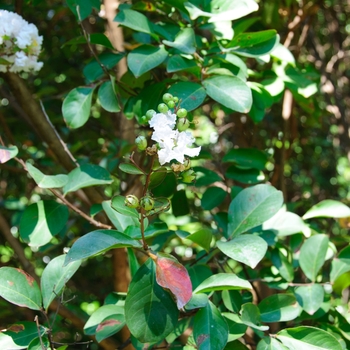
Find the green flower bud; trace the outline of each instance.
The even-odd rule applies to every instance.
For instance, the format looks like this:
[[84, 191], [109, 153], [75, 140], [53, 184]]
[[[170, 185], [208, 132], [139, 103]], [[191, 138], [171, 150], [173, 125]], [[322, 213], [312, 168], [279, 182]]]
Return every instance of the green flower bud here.
[[171, 101], [167, 102], [168, 107], [170, 108], [174, 108], [175, 107], [175, 103], [172, 99]]
[[151, 109], [146, 112], [146, 116], [147, 120], [150, 120], [153, 116], [155, 113], [156, 115], [156, 111], [152, 109]]
[[190, 125], [190, 123], [188, 119], [184, 118], [179, 118], [177, 122], [176, 127], [179, 131], [184, 131], [188, 129]]
[[177, 103], [179, 102], [179, 98], [176, 96], [174, 96], [173, 99], [174, 102]]
[[168, 106], [164, 103], [162, 103], [158, 105], [158, 111], [161, 113], [165, 113], [169, 110]]
[[192, 183], [194, 179], [195, 181], [196, 176], [195, 172], [193, 171], [195, 170], [189, 169], [182, 173], [182, 181], [185, 183]]
[[183, 108], [181, 108], [176, 112], [178, 113], [176, 113], [179, 118], [185, 118], [187, 115], [187, 110]]
[[164, 102], [164, 103], [168, 103], [168, 102], [173, 100], [173, 96], [169, 93], [165, 93], [162, 98]]
[[134, 195], [127, 195], [124, 202], [125, 206], [129, 207], [130, 208], [138, 208], [139, 206], [139, 202], [138, 198]]
[[135, 142], [137, 146], [138, 150], [142, 151], [146, 149], [147, 147], [147, 139], [143, 136], [139, 135], [141, 136], [138, 136], [135, 140]]
[[148, 196], [144, 196], [146, 197], [142, 197], [140, 201], [140, 205], [145, 211], [149, 211], [153, 209], [154, 205], [154, 201], [152, 197]]

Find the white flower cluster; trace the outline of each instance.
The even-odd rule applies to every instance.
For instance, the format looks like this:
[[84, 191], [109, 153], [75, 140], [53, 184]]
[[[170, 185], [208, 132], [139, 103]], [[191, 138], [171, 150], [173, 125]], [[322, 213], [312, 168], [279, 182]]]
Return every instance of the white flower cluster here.
[[39, 52], [40, 54], [43, 37], [38, 35], [38, 29], [34, 24], [30, 24], [17, 14], [15, 13], [4, 10], [0, 10], [0, 72], [6, 72], [8, 71], [17, 73], [22, 71], [27, 72], [40, 70], [44, 63], [38, 61]]
[[169, 111], [166, 114], [162, 113], [155, 113], [149, 121], [150, 127], [154, 129], [151, 139], [158, 142], [160, 149], [158, 152], [159, 161], [161, 165], [170, 162], [171, 160], [175, 160], [183, 164], [185, 160], [185, 155], [192, 157], [198, 155], [202, 147], [190, 148], [195, 140], [190, 131], [185, 131], [179, 132], [179, 130], [175, 129], [176, 121], [177, 116]]

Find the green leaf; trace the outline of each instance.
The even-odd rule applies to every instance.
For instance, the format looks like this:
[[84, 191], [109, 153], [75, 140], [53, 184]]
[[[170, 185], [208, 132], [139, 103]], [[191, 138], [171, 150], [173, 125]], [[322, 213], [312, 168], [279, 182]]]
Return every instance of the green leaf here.
[[125, 204], [125, 198], [124, 196], [116, 195], [118, 196], [114, 196], [111, 201], [111, 207], [119, 213], [123, 215], [133, 217], [137, 219], [138, 221], [139, 217], [139, 214], [137, 210], [133, 208], [127, 207]]
[[167, 175], [168, 170], [164, 167], [158, 169], [151, 174], [150, 179], [149, 188], [152, 189], [158, 186], [163, 182]]
[[132, 164], [128, 163], [122, 163], [120, 164], [119, 165], [119, 169], [124, 172], [129, 174], [136, 175], [144, 175], [144, 172], [139, 168]]
[[131, 277], [133, 278], [137, 271], [140, 267], [139, 263], [137, 259], [137, 257], [133, 249], [131, 248], [127, 248], [128, 257], [128, 261], [130, 270]]
[[269, 326], [265, 326], [261, 324], [261, 317], [260, 312], [258, 307], [252, 303], [247, 303], [243, 305], [242, 306], [241, 315], [241, 319], [244, 324], [254, 329], [260, 330], [261, 331], [265, 331], [269, 329]]
[[287, 257], [283, 254], [281, 250], [276, 248], [277, 249], [272, 250], [271, 255], [271, 260], [273, 264], [273, 266], [277, 268], [280, 274], [286, 281], [291, 282], [293, 281], [294, 277], [294, 271], [292, 263], [289, 261]]
[[95, 335], [96, 333], [96, 338], [99, 342], [104, 339], [118, 332], [125, 324], [124, 308], [116, 305], [103, 305], [94, 312], [92, 314], [84, 326], [84, 333], [87, 335]]
[[119, 12], [115, 18], [114, 21], [119, 22], [120, 25], [130, 28], [138, 32], [140, 32], [150, 34], [154, 33], [153, 26], [152, 22], [149, 21], [146, 16], [139, 12], [129, 9], [125, 9], [121, 11], [119, 11]]
[[229, 207], [229, 214], [228, 212], [229, 223], [228, 228], [229, 236], [236, 236], [251, 229], [261, 224], [276, 214], [283, 204], [283, 194], [270, 185], [260, 184], [243, 190], [233, 199]]
[[175, 303], [170, 294], [156, 283], [156, 267], [152, 260], [148, 259], [141, 267], [131, 281], [125, 303], [125, 313], [126, 323], [132, 335], [143, 343], [150, 342], [157, 342], [162, 340], [175, 329], [177, 323], [179, 312]]
[[98, 185], [109, 184], [113, 182], [109, 172], [105, 169], [100, 166], [91, 164], [82, 164], [81, 166], [74, 169], [68, 174], [69, 182], [64, 186], [63, 191], [65, 195], [70, 192], [76, 191], [82, 188]]
[[166, 45], [174, 48], [185, 54], [194, 54], [196, 50], [195, 35], [194, 30], [191, 28], [185, 28], [181, 30], [180, 30], [178, 34], [176, 35], [175, 40], [171, 42], [167, 40], [163, 40], [163, 43]]
[[214, 100], [220, 103], [224, 106], [238, 112], [245, 113], [249, 112], [252, 105], [252, 94], [250, 89], [245, 82], [234, 76], [214, 76], [204, 80], [203, 85], [205, 89], [207, 94]]
[[1, 349], [8, 350], [27, 349], [30, 343], [35, 339], [45, 334], [46, 330], [43, 326], [39, 326], [39, 331], [35, 322], [22, 321], [17, 323], [13, 324], [4, 331], [0, 332], [0, 345]]
[[255, 169], [264, 170], [266, 164], [268, 160], [266, 153], [254, 148], [239, 148], [235, 149], [232, 149], [223, 157], [222, 162], [233, 162], [236, 166], [247, 169]]
[[227, 195], [227, 192], [221, 188], [217, 187], [209, 187], [203, 194], [202, 198], [201, 199], [201, 205], [203, 209], [207, 210], [211, 210], [219, 206], [224, 200]]
[[142, 247], [141, 243], [115, 230], [96, 230], [84, 235], [75, 241], [73, 245], [70, 249], [65, 259], [64, 266], [66, 266], [71, 263], [75, 261], [91, 257], [98, 254], [102, 253], [111, 249], [125, 247]]
[[70, 128], [75, 129], [81, 127], [89, 120], [92, 98], [95, 87], [79, 87], [70, 91], [68, 95], [64, 99], [62, 107], [62, 113], [65, 121]]
[[43, 272], [41, 279], [41, 286], [43, 301], [43, 305], [46, 310], [51, 303], [60, 293], [68, 281], [74, 274], [81, 265], [81, 261], [78, 260], [64, 267], [63, 265], [66, 257], [65, 255], [60, 255], [49, 262]]
[[34, 278], [22, 270], [10, 267], [2, 267], [0, 270], [0, 296], [7, 300], [9, 302], [22, 307], [26, 307], [35, 310], [41, 310], [42, 299], [39, 287], [37, 283]]
[[151, 70], [161, 64], [168, 56], [168, 52], [161, 46], [157, 47], [149, 45], [141, 45], [129, 53], [127, 58], [127, 62], [128, 66], [135, 77], [139, 77], [146, 72]]
[[222, 182], [223, 180], [218, 174], [217, 172], [208, 169], [203, 167], [195, 166], [197, 167], [193, 167], [194, 172], [195, 170], [196, 176], [196, 180], [195, 185], [196, 187], [207, 186], [216, 182]]
[[18, 148], [15, 146], [6, 147], [0, 145], [0, 164], [2, 164], [15, 157], [18, 153]]
[[324, 289], [322, 285], [316, 284], [310, 284], [312, 285], [301, 286], [296, 288], [294, 292], [295, 295], [299, 304], [309, 315], [313, 315], [321, 306], [323, 302], [324, 298]]
[[[67, 3], [69, 7], [79, 21], [82, 20], [86, 19], [91, 13], [93, 8], [98, 9], [100, 8], [100, 1], [98, 0], [67, 0]], [[79, 14], [78, 16], [77, 9], [77, 5], [79, 8]]]
[[190, 213], [190, 210], [185, 190], [179, 190], [181, 191], [176, 191], [171, 199], [171, 202], [172, 212], [175, 217], [187, 215]]
[[176, 96], [179, 98], [181, 107], [187, 109], [187, 111], [191, 111], [197, 108], [202, 104], [206, 97], [206, 93], [203, 87], [197, 83], [189, 82], [179, 82], [173, 85], [172, 85], [168, 92], [174, 96]]
[[288, 63], [294, 66], [295, 64], [295, 59], [293, 55], [289, 49], [282, 44], [280, 43], [270, 52], [271, 56], [278, 59], [283, 62]]
[[[112, 210], [111, 201], [103, 201], [102, 204], [103, 209], [110, 220], [118, 231], [123, 232], [130, 226], [134, 226], [139, 227], [140, 223], [139, 224], [139, 219], [134, 216], [126, 215], [123, 214], [113, 209]], [[129, 215], [132, 212], [128, 212]]]
[[240, 292], [236, 290], [224, 290], [222, 293], [222, 299], [225, 306], [230, 311], [238, 314], [241, 308], [243, 302], [242, 300], [242, 296]]
[[347, 246], [339, 252], [338, 256], [333, 259], [331, 263], [330, 282], [333, 283], [338, 277], [347, 272], [350, 271], [350, 246]]
[[[36, 338], [32, 340], [28, 346], [27, 350], [42, 350], [44, 345], [45, 349], [49, 349], [50, 345], [48, 338], [45, 335], [40, 338]], [[58, 348], [57, 350], [59, 350]]]
[[246, 333], [247, 327], [242, 321], [238, 315], [239, 314], [227, 313], [229, 312], [225, 312], [221, 315], [225, 317], [226, 324], [227, 322], [229, 329], [229, 334], [228, 341], [231, 342], [242, 337]]
[[242, 169], [232, 165], [227, 170], [225, 174], [228, 178], [232, 179], [245, 184], [256, 184], [265, 180], [265, 176], [262, 171], [261, 171], [257, 169]]
[[329, 333], [321, 329], [312, 327], [304, 326], [300, 326], [302, 327], [288, 328], [283, 330], [277, 333], [277, 338], [286, 346], [291, 350], [342, 350], [342, 347], [335, 337]]
[[98, 91], [98, 97], [102, 107], [107, 111], [113, 113], [118, 112], [120, 111], [120, 107], [116, 92], [114, 87], [114, 83], [111, 81], [105, 81], [100, 87]]
[[194, 60], [190, 60], [181, 56], [182, 55], [174, 55], [170, 57], [169, 58], [167, 62], [167, 72], [172, 73], [183, 70], [193, 68], [198, 66]]
[[280, 39], [279, 35], [277, 33], [277, 35], [268, 40], [256, 45], [248, 47], [237, 48], [232, 50], [232, 52], [241, 56], [248, 57], [258, 58], [267, 54], [274, 50], [279, 43]]
[[105, 52], [98, 56], [99, 62], [94, 59], [85, 66], [83, 70], [83, 73], [89, 83], [93, 82], [105, 76], [105, 70], [101, 67], [101, 63], [107, 70], [113, 69], [117, 64], [125, 55], [120, 53], [116, 54], [108, 52]]
[[268, 297], [264, 299], [260, 302], [258, 306], [260, 311], [261, 317], [262, 322], [283, 322], [290, 321], [298, 317], [301, 311], [296, 299], [294, 295], [288, 294], [276, 294]]
[[[112, 50], [114, 50], [114, 48], [109, 39], [102, 33], [92, 33], [90, 34], [89, 35], [89, 41], [91, 44], [95, 44], [103, 46]], [[73, 45], [86, 44], [87, 42], [86, 38], [82, 35], [74, 38], [66, 42], [62, 45], [62, 48], [66, 46]]]
[[209, 301], [208, 304], [197, 312], [194, 318], [193, 335], [196, 343], [199, 350], [222, 350], [226, 344], [228, 339], [228, 327], [226, 322], [219, 311], [214, 304]]
[[238, 236], [227, 242], [217, 241], [217, 246], [224, 254], [228, 256], [234, 260], [241, 262], [249, 266], [254, 269], [257, 265], [263, 258], [267, 250], [267, 244], [264, 239], [258, 236], [250, 234], [246, 234]]
[[186, 237], [186, 239], [190, 240], [195, 243], [202, 247], [208, 252], [210, 248], [210, 246], [212, 239], [212, 231], [209, 229], [204, 228]]
[[68, 180], [68, 176], [63, 174], [57, 175], [47, 175], [43, 174], [40, 170], [36, 168], [27, 161], [26, 164], [27, 169], [29, 173], [40, 188], [60, 188], [67, 184]]
[[206, 294], [202, 293], [203, 294], [193, 294], [191, 299], [190, 300], [185, 306], [185, 310], [191, 310], [200, 308], [205, 307], [208, 303], [208, 297]]
[[305, 274], [311, 281], [315, 282], [318, 273], [320, 269], [324, 264], [328, 247], [329, 240], [327, 236], [323, 234], [318, 234], [311, 237], [305, 241], [300, 250], [299, 263], [302, 270]]
[[192, 283], [193, 289], [197, 288], [202, 282], [211, 276], [212, 276], [212, 271], [207, 265], [197, 264], [196, 265], [189, 267], [188, 270]]
[[257, 350], [290, 350], [287, 348], [277, 340], [273, 338], [269, 337], [264, 337], [264, 338], [260, 340], [257, 346]]
[[247, 281], [238, 277], [238, 276], [232, 273], [218, 273], [218, 274], [211, 276], [204, 281], [195, 289], [193, 293], [199, 293], [215, 291], [220, 290], [225, 290], [248, 289], [252, 289], [251, 284]]
[[277, 34], [276, 30], [270, 29], [270, 30], [248, 33], [241, 33], [234, 37], [232, 41], [229, 43], [227, 47], [238, 47], [243, 48], [255, 46], [264, 42], [271, 39], [275, 39], [275, 38]]
[[36, 247], [42, 246], [50, 242], [53, 236], [59, 233], [65, 226], [69, 216], [69, 212], [66, 206], [51, 200], [46, 201], [41, 201], [32, 204], [26, 208], [21, 218], [19, 230], [21, 238], [31, 246]]
[[316, 217], [325, 217], [340, 218], [349, 217], [350, 215], [350, 208], [344, 204], [338, 201], [332, 200], [324, 200], [319, 203], [315, 205], [311, 208], [304, 214], [303, 219], [305, 220]]

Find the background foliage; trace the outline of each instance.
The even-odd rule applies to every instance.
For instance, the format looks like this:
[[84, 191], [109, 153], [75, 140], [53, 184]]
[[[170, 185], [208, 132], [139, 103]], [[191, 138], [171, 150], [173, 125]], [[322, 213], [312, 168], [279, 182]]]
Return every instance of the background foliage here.
[[[1, 75], [1, 101], [0, 118], [2, 146], [17, 145], [19, 161], [12, 159], [0, 166], [0, 250], [1, 254], [0, 295], [0, 323], [7, 331], [0, 334], [1, 348], [11, 348], [11, 340], [20, 348], [40, 349], [48, 345], [46, 335], [40, 345], [34, 318], [38, 315], [42, 334], [50, 328], [57, 348], [82, 349], [92, 336], [98, 341], [89, 345], [90, 349], [142, 348], [141, 342], [157, 348], [170, 344], [188, 349], [294, 349], [311, 344], [317, 349], [345, 349], [349, 346], [348, 275], [350, 270], [348, 244], [350, 187], [349, 140], [349, 39], [348, 6], [345, 1], [263, 1], [258, 5], [253, 1], [173, 1], [153, 2], [135, 1], [131, 4], [120, 4], [118, 13], [114, 13], [109, 1], [33, 1], [4, 1], [0, 8], [18, 12], [37, 27], [44, 38], [41, 59], [45, 64], [39, 74]], [[200, 156], [191, 161], [197, 179], [188, 185], [170, 171], [154, 174], [151, 183], [153, 196], [170, 198], [171, 210], [151, 217], [146, 241], [154, 251], [173, 255], [187, 268], [196, 297], [182, 310], [178, 310], [170, 294], [155, 283], [155, 265], [141, 251], [139, 218], [108, 201], [116, 195], [143, 195], [142, 180], [135, 169], [121, 166], [136, 149], [134, 142], [137, 135], [149, 136], [149, 129], [143, 117], [148, 109], [155, 109], [166, 91], [181, 98], [181, 106], [190, 111], [191, 128], [202, 150]], [[147, 323], [138, 316], [137, 293], [141, 289], [145, 295], [156, 296], [157, 303]], [[12, 279], [22, 286], [20, 292], [30, 297], [23, 300], [4, 282]], [[151, 165], [144, 153], [136, 152], [133, 160], [143, 168]], [[63, 266], [65, 248], [72, 247], [68, 256], [72, 262]], [[165, 328], [151, 328], [153, 319]], [[21, 330], [8, 326], [20, 321]], [[119, 233], [110, 234], [112, 224]]]

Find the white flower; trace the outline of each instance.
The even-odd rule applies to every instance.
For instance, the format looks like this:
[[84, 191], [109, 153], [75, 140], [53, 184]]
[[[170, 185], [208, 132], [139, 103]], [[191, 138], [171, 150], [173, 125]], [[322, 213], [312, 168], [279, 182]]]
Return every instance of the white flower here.
[[0, 10], [0, 57], [9, 62], [9, 63], [0, 64], [0, 72], [10, 71], [15, 73], [22, 71], [27, 72], [40, 70], [44, 63], [38, 61], [38, 56], [41, 50], [42, 41], [42, 37], [38, 35], [38, 29], [34, 24], [30, 24], [17, 14], [15, 13], [4, 10]]
[[154, 114], [154, 115], [149, 122], [150, 126], [154, 129], [151, 139], [158, 142], [160, 149], [158, 152], [159, 161], [161, 165], [168, 163], [172, 160], [176, 160], [178, 162], [183, 164], [185, 160], [185, 155], [192, 157], [198, 155], [202, 147], [190, 148], [195, 141], [195, 139], [190, 131], [184, 131], [180, 132], [174, 128], [176, 124], [176, 115], [168, 111], [167, 114], [160, 113]]

